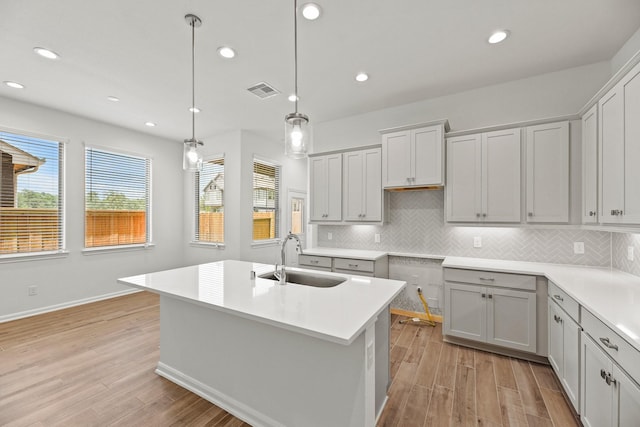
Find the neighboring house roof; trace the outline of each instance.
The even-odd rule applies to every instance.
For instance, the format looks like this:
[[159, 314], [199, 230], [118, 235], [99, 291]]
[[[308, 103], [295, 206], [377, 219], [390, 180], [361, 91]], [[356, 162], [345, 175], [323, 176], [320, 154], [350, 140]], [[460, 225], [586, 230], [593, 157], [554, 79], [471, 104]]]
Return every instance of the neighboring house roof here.
[[224, 176], [222, 173], [218, 173], [207, 185], [204, 189], [204, 192], [208, 192], [216, 190], [220, 190], [224, 191]]
[[0, 152], [7, 153], [12, 157], [12, 162], [15, 175], [22, 173], [29, 172], [33, 172], [37, 170], [39, 166], [45, 163], [46, 159], [42, 159], [32, 155], [0, 139]]

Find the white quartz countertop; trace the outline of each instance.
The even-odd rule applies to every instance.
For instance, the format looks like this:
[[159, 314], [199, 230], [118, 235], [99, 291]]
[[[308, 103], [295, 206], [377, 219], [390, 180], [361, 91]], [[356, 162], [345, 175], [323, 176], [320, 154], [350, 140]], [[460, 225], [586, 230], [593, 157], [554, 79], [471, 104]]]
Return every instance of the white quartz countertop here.
[[[272, 280], [258, 278], [260, 274], [273, 271], [273, 265], [230, 260], [216, 262], [139, 275], [118, 279], [119, 283], [183, 300], [246, 318], [345, 345], [350, 345], [405, 286], [407, 282], [334, 273], [321, 273], [325, 275], [344, 277], [348, 280], [332, 288], [322, 288], [293, 284], [281, 285]], [[301, 269], [287, 267], [288, 271], [304, 271]], [[251, 280], [251, 271], [255, 271], [257, 277]], [[314, 274], [321, 274], [315, 271], [306, 270]]]
[[441, 266], [448, 268], [472, 269], [521, 274], [544, 276], [562, 289], [584, 307], [601, 320], [633, 346], [640, 352], [640, 277], [635, 276], [615, 269], [579, 266], [500, 260], [455, 257], [447, 257]]
[[388, 252], [366, 250], [320, 247], [315, 247], [317, 248], [304, 249], [304, 255], [321, 256], [369, 260], [374, 261], [388, 255]]

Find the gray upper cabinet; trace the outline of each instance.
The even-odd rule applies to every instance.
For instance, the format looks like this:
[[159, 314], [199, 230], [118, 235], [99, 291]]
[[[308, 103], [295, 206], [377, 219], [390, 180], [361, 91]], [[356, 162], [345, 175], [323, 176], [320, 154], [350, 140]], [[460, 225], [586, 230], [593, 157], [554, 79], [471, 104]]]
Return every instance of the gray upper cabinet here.
[[328, 221], [341, 221], [342, 217], [342, 154], [338, 153], [314, 157], [309, 158], [310, 200], [310, 220], [319, 222]]
[[597, 105], [595, 105], [583, 115], [581, 120], [582, 124], [582, 192], [583, 197], [582, 202], [582, 222], [585, 224], [594, 224], [598, 222], [598, 124]]

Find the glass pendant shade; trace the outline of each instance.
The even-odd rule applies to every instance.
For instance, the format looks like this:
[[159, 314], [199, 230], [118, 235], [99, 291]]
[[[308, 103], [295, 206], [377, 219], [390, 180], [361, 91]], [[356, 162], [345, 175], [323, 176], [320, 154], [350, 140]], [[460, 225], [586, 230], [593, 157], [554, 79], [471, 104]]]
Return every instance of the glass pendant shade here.
[[198, 145], [203, 145], [203, 143], [194, 139], [188, 139], [184, 141], [183, 156], [183, 170], [192, 172], [201, 171], [203, 162], [203, 158], [201, 153], [199, 149], [198, 150]]
[[298, 159], [306, 157], [309, 141], [309, 121], [306, 115], [299, 113], [291, 113], [285, 117], [285, 155], [292, 158]]

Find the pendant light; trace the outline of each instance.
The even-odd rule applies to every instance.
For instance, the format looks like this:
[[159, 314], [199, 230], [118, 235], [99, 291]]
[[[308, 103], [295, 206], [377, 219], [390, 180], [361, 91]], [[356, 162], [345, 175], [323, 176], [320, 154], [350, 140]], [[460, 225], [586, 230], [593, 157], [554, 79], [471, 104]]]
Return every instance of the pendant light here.
[[297, 0], [294, 0], [294, 56], [295, 112], [285, 116], [285, 154], [290, 157], [299, 159], [307, 157], [307, 146], [309, 142], [309, 120], [308, 116], [298, 112], [298, 101], [297, 62], [297, 54], [298, 50], [297, 43]]
[[197, 110], [195, 106], [195, 28], [200, 27], [202, 22], [198, 17], [192, 14], [188, 14], [184, 16], [187, 23], [191, 28], [192, 36], [192, 94], [192, 106], [190, 110], [192, 115], [192, 135], [190, 139], [184, 139], [183, 160], [183, 169], [187, 171], [195, 172], [202, 170], [202, 155], [198, 147], [203, 145], [203, 142], [196, 139], [195, 134], [195, 115]]

